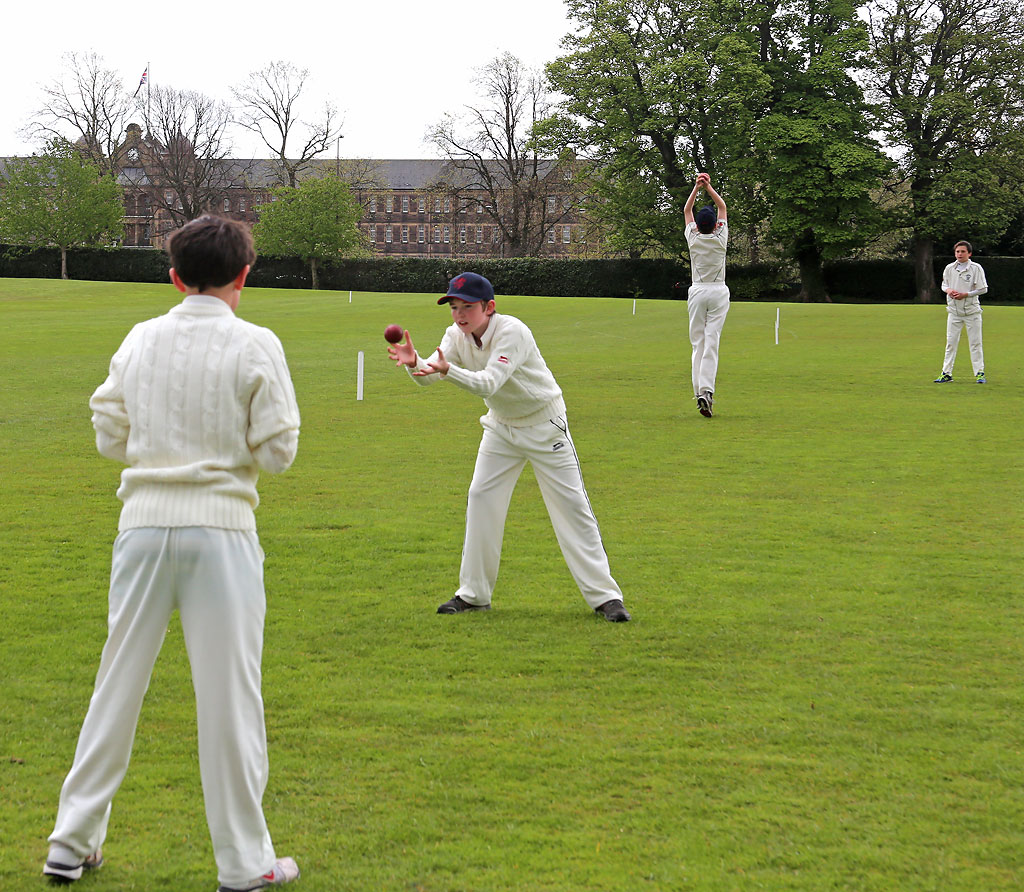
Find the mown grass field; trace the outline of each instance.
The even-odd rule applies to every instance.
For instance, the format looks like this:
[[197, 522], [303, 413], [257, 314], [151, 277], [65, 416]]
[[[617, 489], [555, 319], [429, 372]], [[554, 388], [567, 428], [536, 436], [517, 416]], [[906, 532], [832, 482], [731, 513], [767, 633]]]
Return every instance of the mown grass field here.
[[[268, 620], [263, 674], [272, 770], [265, 805], [278, 853], [296, 856], [306, 892], [571, 892], [779, 890], [1014, 890], [1024, 886], [1024, 537], [1022, 431], [1024, 308], [995, 306], [984, 312], [988, 385], [973, 385], [964, 341], [952, 386], [933, 385], [944, 347], [944, 307], [782, 305], [778, 347], [773, 332], [777, 305], [735, 303], [725, 326], [715, 419], [701, 419], [690, 397], [685, 303], [591, 299], [499, 298], [499, 308], [526, 320], [563, 389], [589, 492], [633, 623], [609, 625], [588, 612], [564, 566], [529, 469], [513, 497], [493, 611], [449, 618], [433, 612], [456, 588], [465, 498], [479, 438], [480, 401], [448, 384], [421, 390], [387, 362], [381, 331], [391, 321], [409, 327], [422, 353], [436, 344], [449, 315], [428, 296], [246, 290], [239, 314], [275, 329], [285, 345], [304, 417], [298, 460], [286, 475], [261, 478], [260, 534], [267, 557]], [[0, 679], [0, 890], [39, 890], [46, 844], [105, 636], [106, 582], [119, 505], [114, 496], [120, 468], [95, 453], [87, 401], [129, 326], [172, 305], [172, 287], [0, 279]], [[213, 890], [216, 879], [199, 786], [191, 685], [180, 629], [172, 623], [139, 724], [132, 764], [114, 806], [103, 869], [79, 882], [81, 890]], [[355, 400], [357, 351], [365, 351], [365, 399]]]

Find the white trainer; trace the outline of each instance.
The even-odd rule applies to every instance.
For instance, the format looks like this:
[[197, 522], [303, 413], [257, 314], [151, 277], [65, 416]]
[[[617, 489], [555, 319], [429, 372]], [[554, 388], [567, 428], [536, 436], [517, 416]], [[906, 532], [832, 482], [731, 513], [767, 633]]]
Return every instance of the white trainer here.
[[299, 869], [293, 858], [289, 857], [278, 858], [272, 869], [265, 874], [240, 886], [231, 886], [223, 885], [219, 886], [219, 892], [247, 892], [268, 887], [286, 884], [298, 878], [300, 874]]
[[103, 864], [103, 857], [100, 849], [83, 859], [77, 858], [72, 851], [58, 844], [52, 844], [42, 874], [69, 882], [80, 879], [85, 869], [97, 869]]

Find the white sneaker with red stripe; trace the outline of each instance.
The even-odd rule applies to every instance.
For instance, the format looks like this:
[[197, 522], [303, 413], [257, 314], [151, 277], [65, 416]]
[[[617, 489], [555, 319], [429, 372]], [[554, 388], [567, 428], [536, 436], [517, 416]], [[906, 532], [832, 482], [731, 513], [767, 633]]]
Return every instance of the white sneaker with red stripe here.
[[289, 857], [278, 858], [272, 869], [265, 874], [240, 886], [231, 886], [223, 885], [219, 886], [219, 892], [247, 892], [268, 887], [286, 884], [298, 878], [300, 874], [299, 869], [293, 858]]

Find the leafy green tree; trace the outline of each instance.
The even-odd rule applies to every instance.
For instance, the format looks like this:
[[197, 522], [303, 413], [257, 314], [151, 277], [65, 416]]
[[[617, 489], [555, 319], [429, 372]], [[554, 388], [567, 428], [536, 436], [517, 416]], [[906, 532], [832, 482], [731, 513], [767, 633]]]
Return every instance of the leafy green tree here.
[[880, 104], [882, 129], [890, 146], [898, 155], [898, 190], [907, 197], [905, 215], [895, 223], [910, 229], [918, 302], [928, 302], [938, 298], [934, 272], [935, 240], [953, 237], [997, 240], [1021, 211], [1022, 172], [1020, 162], [1024, 124], [1024, 89], [1019, 73], [1024, 67], [1024, 9], [1017, 0], [875, 0], [868, 8], [872, 52], [869, 76], [873, 99]]
[[782, 3], [754, 3], [750, 12], [766, 17], [758, 31], [766, 71], [773, 85], [766, 112], [756, 124], [754, 142], [766, 191], [765, 200], [770, 209], [770, 234], [798, 265], [804, 300], [828, 300], [822, 267], [825, 259], [843, 256], [863, 245], [881, 227], [881, 214], [871, 195], [891, 165], [869, 133], [873, 121], [862, 90], [849, 72], [861, 63], [868, 44], [866, 29], [852, 0], [788, 0]]
[[808, 298], [824, 298], [822, 260], [854, 248], [869, 237], [873, 208], [869, 195], [887, 165], [878, 145], [870, 139], [870, 120], [861, 90], [849, 73], [866, 47], [865, 30], [849, 0], [570, 0], [568, 9], [583, 27], [562, 42], [568, 53], [547, 67], [553, 86], [567, 97], [561, 113], [538, 130], [543, 137], [555, 135], [594, 163], [596, 201], [591, 209], [613, 228], [622, 247], [655, 244], [676, 255], [686, 253], [683, 207], [697, 171], [706, 170], [729, 203], [730, 228], [755, 261], [767, 231], [800, 266]]
[[73, 247], [111, 244], [123, 237], [123, 189], [93, 162], [81, 156], [68, 141], [57, 139], [50, 142], [43, 154], [9, 161], [0, 188], [0, 237], [5, 242], [33, 247], [54, 246], [61, 251], [61, 278], [67, 279], [67, 250]]
[[[594, 164], [589, 169], [597, 199], [589, 209], [615, 232], [618, 246], [627, 249], [658, 245], [673, 255], [685, 253], [683, 207], [698, 169], [710, 171], [717, 185], [730, 195], [739, 182], [750, 177], [750, 132], [769, 87], [749, 28], [743, 28], [744, 10], [740, 3], [681, 0], [567, 0], [568, 11], [582, 26], [562, 41], [567, 53], [546, 68], [552, 87], [566, 97], [560, 112], [539, 129], [540, 136], [569, 145]], [[753, 202], [729, 210], [734, 228], [744, 226], [757, 211]]]
[[362, 209], [353, 194], [349, 185], [332, 174], [320, 178], [305, 180], [297, 188], [283, 187], [274, 190], [272, 202], [263, 205], [259, 220], [253, 231], [257, 250], [268, 255], [299, 257], [310, 264], [312, 288], [319, 289], [319, 267], [323, 262], [344, 257], [361, 256], [367, 252], [357, 224], [362, 215]]

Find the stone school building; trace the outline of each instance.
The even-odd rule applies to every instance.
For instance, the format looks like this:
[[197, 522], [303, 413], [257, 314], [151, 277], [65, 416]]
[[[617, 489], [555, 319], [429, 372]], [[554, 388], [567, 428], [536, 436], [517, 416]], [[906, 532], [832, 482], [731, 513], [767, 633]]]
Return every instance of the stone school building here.
[[[364, 213], [359, 225], [370, 248], [378, 255], [413, 257], [503, 257], [518, 253], [505, 236], [512, 218], [523, 213], [521, 208], [513, 208], [510, 190], [485, 190], [449, 161], [436, 159], [386, 160], [338, 159], [313, 161], [302, 176], [335, 173], [351, 184]], [[182, 201], [161, 171], [167, 168], [157, 153], [167, 154], [131, 124], [119, 153], [119, 181], [124, 191], [125, 217], [124, 246], [161, 248], [164, 236], [184, 223]], [[533, 233], [528, 250], [518, 249], [519, 254], [560, 257], [577, 256], [586, 249], [586, 229], [569, 179], [554, 162], [542, 161], [538, 171]], [[233, 159], [219, 162], [215, 171], [206, 171], [208, 199], [200, 203], [218, 213], [252, 224], [258, 222], [262, 206], [276, 199], [272, 191], [284, 182], [281, 162], [271, 159]], [[497, 163], [490, 173], [494, 182], [502, 182]]]

